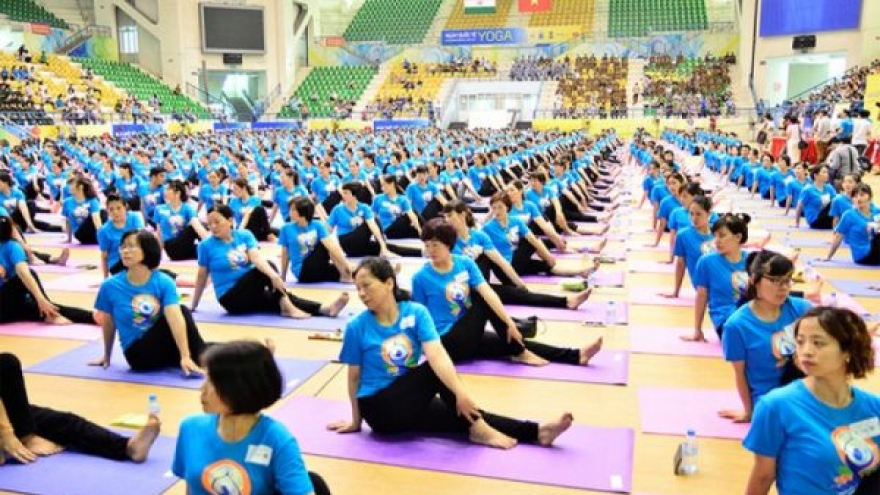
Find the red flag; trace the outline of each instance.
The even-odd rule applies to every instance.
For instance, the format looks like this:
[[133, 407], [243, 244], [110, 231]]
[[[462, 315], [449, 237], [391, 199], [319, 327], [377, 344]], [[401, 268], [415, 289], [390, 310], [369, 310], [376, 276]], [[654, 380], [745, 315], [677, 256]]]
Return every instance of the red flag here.
[[518, 6], [521, 13], [531, 13], [546, 12], [552, 10], [553, 0], [519, 0]]

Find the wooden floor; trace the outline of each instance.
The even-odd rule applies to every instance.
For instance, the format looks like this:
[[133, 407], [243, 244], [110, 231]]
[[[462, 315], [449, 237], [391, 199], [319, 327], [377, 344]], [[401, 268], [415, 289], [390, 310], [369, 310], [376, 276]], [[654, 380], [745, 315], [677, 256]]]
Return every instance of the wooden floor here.
[[[555, 417], [562, 411], [572, 411], [577, 424], [632, 427], [636, 432], [633, 493], [664, 495], [700, 495], [720, 493], [742, 493], [751, 465], [751, 456], [735, 441], [700, 438], [700, 474], [686, 479], [672, 475], [671, 458], [681, 437], [641, 434], [637, 393], [640, 387], [653, 386], [734, 390], [731, 367], [719, 359], [631, 354], [629, 386], [619, 387], [505, 378], [466, 376], [465, 380], [478, 404], [486, 409], [539, 420]], [[540, 495], [596, 493], [539, 485], [392, 467], [306, 455], [308, 467], [324, 475], [336, 495], [358, 495], [396, 492], [433, 495], [499, 493], [510, 495]], [[33, 403], [74, 411], [105, 426], [123, 413], [144, 412], [149, 393], [158, 393], [162, 406], [163, 434], [175, 436], [181, 418], [200, 411], [198, 392], [28, 374], [26, 378]], [[339, 343], [306, 340], [307, 332], [208, 324], [199, 326], [207, 341], [224, 341], [237, 338], [274, 338], [280, 356], [332, 359], [338, 355]], [[574, 323], [555, 323], [540, 339], [560, 344], [581, 345], [603, 334], [608, 348], [628, 348], [628, 328], [595, 329]], [[27, 366], [82, 344], [75, 341], [0, 336], [0, 350], [16, 353]], [[693, 316], [691, 308], [647, 306], [631, 306], [630, 323], [634, 325], [692, 326]], [[340, 365], [330, 364], [293, 393], [342, 400], [346, 398], [345, 374]], [[672, 275], [628, 274], [626, 289], [598, 290], [594, 299], [623, 299], [626, 291], [667, 291], [671, 285]], [[95, 294], [50, 293], [57, 302], [92, 307]], [[876, 274], [853, 270], [824, 270], [825, 277], [876, 279]], [[70, 263], [97, 262], [97, 253], [77, 251]], [[874, 314], [880, 312], [880, 299], [856, 299]], [[333, 295], [331, 291], [303, 290], [301, 295], [326, 300]], [[663, 259], [664, 253], [633, 253], [629, 259]], [[628, 245], [639, 247], [650, 238], [645, 233], [632, 235]], [[880, 383], [875, 376], [861, 385], [880, 393]], [[632, 232], [642, 232], [648, 221], [643, 219], [635, 222]], [[183, 494], [186, 487], [179, 482], [166, 493]], [[804, 254], [824, 254], [825, 249], [803, 249]], [[757, 219], [766, 223], [791, 220]], [[580, 469], [572, 464], [558, 469]], [[707, 320], [707, 335], [712, 334]], [[190, 269], [177, 271], [194, 274]], [[624, 265], [607, 269], [625, 269]]]

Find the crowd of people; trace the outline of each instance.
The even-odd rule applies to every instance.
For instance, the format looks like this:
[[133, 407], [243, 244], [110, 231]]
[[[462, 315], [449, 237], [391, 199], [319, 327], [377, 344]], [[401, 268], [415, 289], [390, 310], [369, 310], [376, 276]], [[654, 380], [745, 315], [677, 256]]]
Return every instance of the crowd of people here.
[[[785, 115], [796, 115], [802, 120], [812, 120], [817, 112], [822, 111], [829, 115], [836, 111], [838, 104], [848, 104], [848, 111], [851, 116], [865, 111], [872, 112], [876, 109], [864, 107], [864, 99], [868, 75], [880, 73], [880, 58], [864, 66], [858, 66], [847, 69], [842, 77], [833, 79], [828, 83], [814, 89], [807, 94], [794, 100], [786, 100], [779, 107], [781, 112]], [[761, 115], [765, 109], [761, 103], [758, 109]]]
[[731, 56], [713, 57], [708, 55], [703, 58], [689, 60], [680, 55], [675, 58], [665, 55], [651, 57], [645, 69], [645, 77], [637, 89], [633, 91], [634, 95], [640, 95], [646, 108], [661, 116], [701, 117], [726, 115], [735, 117], [736, 109], [731, 87], [730, 65], [736, 62]]

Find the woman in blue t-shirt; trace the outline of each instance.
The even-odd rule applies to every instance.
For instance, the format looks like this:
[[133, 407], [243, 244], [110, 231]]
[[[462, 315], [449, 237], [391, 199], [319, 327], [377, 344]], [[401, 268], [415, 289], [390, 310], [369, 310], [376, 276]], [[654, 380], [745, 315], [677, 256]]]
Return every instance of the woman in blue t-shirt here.
[[259, 197], [255, 196], [253, 188], [243, 176], [233, 180], [231, 189], [232, 197], [229, 202], [229, 206], [232, 210], [238, 228], [251, 231], [258, 242], [266, 241], [273, 233], [269, 223], [269, 217]]
[[298, 283], [314, 283], [330, 281], [352, 283], [351, 269], [348, 265], [345, 254], [341, 249], [335, 235], [331, 235], [323, 222], [314, 218], [315, 206], [311, 199], [306, 197], [297, 197], [290, 200], [289, 213], [290, 222], [281, 228], [278, 243], [282, 248], [280, 273], [282, 280], [286, 280], [287, 268]]
[[786, 187], [785, 210], [784, 214], [787, 216], [792, 207], [797, 208], [800, 203], [801, 193], [805, 187], [809, 186], [810, 182], [807, 176], [807, 166], [803, 163], [798, 163], [793, 166], [793, 180], [789, 181]]
[[[675, 258], [675, 249], [677, 238], [679, 231], [692, 226], [690, 207], [691, 203], [695, 197], [704, 197], [705, 193], [698, 182], [684, 183], [680, 186], [678, 198], [680, 205], [672, 210], [668, 216], [667, 226], [669, 233], [669, 249], [670, 257], [669, 262], [672, 263]], [[708, 223], [712, 224], [718, 218], [715, 214], [715, 218]], [[710, 211], [710, 215], [713, 215]]]
[[858, 178], [852, 174], [846, 174], [841, 181], [841, 192], [835, 196], [831, 203], [830, 215], [832, 216], [832, 225], [836, 226], [845, 212], [853, 208], [853, 191], [856, 185], [859, 184]]
[[827, 166], [821, 164], [814, 167], [810, 173], [813, 184], [804, 186], [801, 192], [796, 212], [795, 227], [799, 227], [802, 215], [811, 229], [822, 230], [829, 230], [833, 228], [830, 212], [832, 202], [837, 193], [833, 186], [828, 183], [829, 173]]
[[873, 203], [871, 187], [866, 184], [858, 184], [853, 188], [854, 207], [842, 215], [839, 223], [835, 226], [832, 244], [826, 260], [831, 260], [842, 242], [845, 241], [850, 248], [852, 259], [856, 264], [872, 266], [880, 266], [880, 209]]
[[198, 194], [198, 201], [197, 212], [202, 210], [203, 205], [206, 212], [212, 210], [217, 204], [226, 204], [228, 193], [228, 188], [226, 184], [222, 182], [224, 174], [219, 170], [212, 170], [206, 174], [207, 181], [200, 186]]
[[180, 367], [184, 374], [201, 371], [197, 363], [206, 346], [188, 308], [181, 305], [174, 280], [166, 274], [158, 270], [162, 252], [157, 237], [151, 232], [143, 230], [134, 230], [123, 235], [120, 246], [121, 259], [125, 270], [105, 280], [99, 289], [94, 308], [102, 313], [101, 324], [103, 329], [104, 355], [89, 364], [107, 368], [110, 364], [117, 332], [124, 356], [130, 367], [136, 371]]
[[815, 495], [838, 494], [870, 495], [880, 493], [878, 469], [880, 462], [880, 429], [877, 419], [880, 414], [880, 397], [852, 385], [852, 379], [865, 379], [874, 369], [874, 354], [871, 337], [862, 318], [847, 309], [820, 307], [806, 312], [793, 328], [793, 348], [798, 366], [807, 377], [768, 393], [756, 406], [751, 427], [743, 443], [744, 447], [756, 455], [746, 491], [750, 495], [767, 495], [775, 481], [779, 495]]
[[206, 377], [201, 389], [201, 402], [204, 413], [186, 417], [181, 424], [171, 471], [187, 483], [187, 494], [204, 495], [219, 493], [248, 493], [252, 495], [330, 495], [329, 488], [320, 476], [307, 470], [297, 441], [282, 423], [262, 412], [280, 399], [284, 390], [284, 379], [272, 354], [272, 349], [256, 341], [235, 341], [213, 346], [203, 355]]
[[398, 193], [398, 179], [392, 175], [384, 175], [380, 180], [382, 193], [375, 196], [372, 204], [372, 208], [387, 239], [419, 238], [421, 230], [420, 220], [406, 197]]
[[209, 235], [199, 220], [195, 209], [188, 201], [188, 196], [186, 185], [180, 181], [170, 181], [165, 188], [165, 204], [157, 205], [152, 220], [158, 227], [160, 243], [170, 259], [175, 261], [195, 259], [197, 254], [196, 249], [200, 239], [204, 239]]
[[101, 251], [101, 266], [104, 279], [112, 274], [116, 274], [124, 270], [120, 254], [120, 248], [123, 235], [130, 231], [145, 228], [141, 213], [128, 211], [128, 204], [118, 194], [112, 193], [106, 197], [106, 206], [108, 214], [108, 221], [102, 225], [97, 234], [98, 245]]
[[15, 238], [15, 224], [9, 216], [0, 216], [0, 323], [9, 323], [23, 321], [43, 321], [54, 324], [67, 324], [74, 323], [95, 324], [93, 312], [51, 303], [36, 273], [29, 268], [25, 249]]
[[289, 208], [290, 200], [297, 197], [309, 197], [308, 191], [300, 183], [299, 174], [290, 167], [285, 165], [279, 172], [279, 184], [274, 187], [272, 199], [273, 205], [269, 218], [270, 225], [280, 212], [284, 223], [289, 222]]
[[348, 387], [352, 411], [351, 419], [332, 423], [327, 427], [340, 433], [358, 432], [365, 420], [376, 434], [399, 434], [406, 433], [466, 435], [471, 442], [498, 448], [512, 448], [519, 442], [548, 446], [572, 424], [573, 415], [564, 413], [558, 421], [540, 424], [503, 417], [478, 409], [456, 373], [453, 364], [441, 342], [433, 321], [426, 308], [418, 303], [406, 301], [397, 284], [394, 269], [386, 259], [368, 258], [359, 265], [354, 274], [359, 296], [367, 308], [347, 324], [339, 360], [348, 366]]
[[14, 185], [14, 180], [11, 174], [7, 171], [0, 170], [0, 206], [4, 207], [21, 231], [29, 233], [35, 233], [41, 230], [52, 230], [59, 231], [62, 229], [48, 229], [48, 224], [41, 224], [38, 229], [37, 222], [34, 217], [35, 211], [35, 205], [31, 202], [27, 201], [22, 191]]
[[787, 367], [793, 366], [794, 340], [792, 326], [812, 305], [809, 301], [790, 295], [794, 265], [788, 258], [780, 254], [764, 251], [755, 256], [749, 267], [749, 281], [746, 294], [746, 303], [732, 313], [724, 324], [722, 340], [725, 359], [733, 365], [737, 390], [743, 405], [743, 411], [721, 411], [719, 415], [737, 422], [749, 422], [755, 405], [769, 391], [780, 386]]
[[71, 242], [73, 236], [83, 245], [94, 245], [98, 244], [97, 233], [106, 219], [106, 212], [102, 211], [95, 189], [90, 180], [83, 177], [77, 177], [71, 184], [71, 195], [63, 200], [62, 213], [66, 219], [67, 243]]
[[[696, 288], [696, 269], [698, 261], [704, 255], [714, 252], [714, 237], [710, 229], [711, 208], [712, 204], [710, 200], [704, 196], [697, 196], [692, 199], [687, 200], [691, 226], [683, 227], [679, 232], [677, 227], [673, 252], [675, 259], [675, 272], [674, 291], [667, 297], [678, 298], [686, 271], [690, 276], [692, 285]], [[689, 197], [688, 192], [682, 197]]]
[[219, 205], [209, 213], [207, 221], [212, 234], [198, 245], [198, 271], [192, 303], [193, 311], [197, 308], [210, 276], [218, 302], [229, 314], [236, 315], [259, 313], [269, 313], [294, 318], [306, 318], [317, 315], [334, 317], [347, 305], [349, 295], [343, 292], [333, 303], [325, 305], [299, 297], [288, 291], [275, 266], [263, 259], [253, 234], [246, 230], [233, 229], [233, 213], [227, 205]]

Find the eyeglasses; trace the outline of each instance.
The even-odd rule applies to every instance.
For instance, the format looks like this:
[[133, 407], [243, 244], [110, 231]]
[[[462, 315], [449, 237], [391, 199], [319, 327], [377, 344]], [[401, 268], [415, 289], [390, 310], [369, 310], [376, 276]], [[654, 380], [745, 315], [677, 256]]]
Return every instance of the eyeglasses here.
[[776, 277], [764, 276], [763, 279], [764, 279], [780, 288], [788, 288], [793, 286], [794, 282], [791, 276], [785, 277]]

